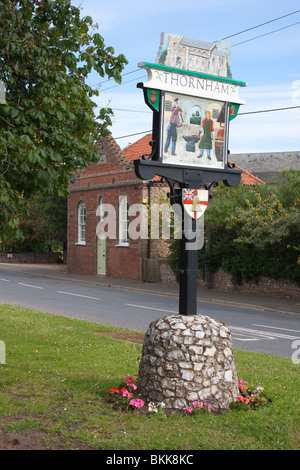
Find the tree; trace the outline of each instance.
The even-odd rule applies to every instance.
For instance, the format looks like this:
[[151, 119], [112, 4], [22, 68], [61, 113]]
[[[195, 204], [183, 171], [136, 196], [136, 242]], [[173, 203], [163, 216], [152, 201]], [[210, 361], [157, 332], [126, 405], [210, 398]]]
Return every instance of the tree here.
[[0, 242], [6, 242], [9, 238], [21, 235], [18, 225], [19, 215], [24, 214], [27, 200], [37, 193], [67, 194], [68, 183], [72, 180], [75, 170], [83, 168], [91, 161], [98, 161], [100, 154], [94, 144], [100, 137], [109, 133], [108, 127], [111, 123], [112, 110], [103, 108], [95, 115], [96, 105], [91, 98], [99, 92], [86, 84], [86, 80], [91, 71], [96, 71], [102, 78], [105, 74], [120, 84], [121, 73], [127, 61], [122, 54], [116, 56], [112, 47], [106, 47], [102, 36], [93, 29], [91, 17], [80, 18], [80, 10], [72, 5], [70, 0], [0, 0], [0, 79], [5, 84], [6, 104], [0, 104]]
[[5, 251], [22, 252], [38, 252], [57, 251], [62, 251], [67, 241], [67, 196], [50, 195], [44, 194], [42, 195], [33, 197], [27, 201], [28, 209], [28, 215], [25, 217], [20, 217], [19, 226], [22, 232], [24, 239], [22, 240], [10, 239], [5, 246], [0, 246], [0, 250], [5, 248]]

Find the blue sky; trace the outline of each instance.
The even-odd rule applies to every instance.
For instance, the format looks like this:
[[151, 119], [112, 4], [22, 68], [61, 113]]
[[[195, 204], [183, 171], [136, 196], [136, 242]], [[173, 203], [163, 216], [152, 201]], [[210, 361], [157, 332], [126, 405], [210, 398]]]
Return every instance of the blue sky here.
[[[300, 151], [300, 108], [281, 111], [252, 114], [241, 114], [256, 111], [300, 106], [300, 10], [299, 0], [225, 0], [154, 0], [150, 1], [138, 0], [125, 1], [121, 0], [72, 0], [73, 5], [81, 8], [82, 16], [90, 15], [99, 26], [98, 32], [104, 37], [105, 45], [114, 47], [116, 54], [123, 53], [129, 62], [125, 69], [122, 85], [116, 85], [113, 80], [107, 81], [97, 75], [90, 75], [89, 84], [99, 86], [100, 96], [94, 100], [102, 107], [109, 105], [114, 111], [112, 134], [122, 148], [142, 137], [142, 133], [152, 129], [152, 113], [144, 102], [142, 90], [136, 88], [137, 83], [145, 80], [145, 72], [138, 68], [138, 63], [144, 61], [155, 62], [160, 42], [161, 32], [167, 32], [202, 40], [212, 42], [267, 22], [269, 23], [228, 39], [231, 45], [231, 66], [234, 79], [247, 82], [247, 87], [240, 90], [240, 97], [247, 102], [241, 106], [238, 117], [230, 124], [229, 148], [231, 153], [294, 151]], [[269, 22], [285, 15], [290, 15], [275, 21]]]

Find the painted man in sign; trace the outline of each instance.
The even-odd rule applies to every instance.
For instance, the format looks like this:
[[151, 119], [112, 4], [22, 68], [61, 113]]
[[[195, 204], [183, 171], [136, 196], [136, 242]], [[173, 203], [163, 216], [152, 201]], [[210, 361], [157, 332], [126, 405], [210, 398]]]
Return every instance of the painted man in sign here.
[[[185, 124], [183, 124], [182, 109], [179, 106], [178, 102], [178, 98], [175, 98], [175, 105], [172, 106], [171, 111], [171, 116], [169, 124], [167, 130], [167, 138], [164, 149], [166, 153], [167, 152], [171, 141], [172, 139], [172, 155], [176, 155], [175, 150], [176, 150], [177, 132], [177, 127], [181, 127]], [[180, 121], [180, 116], [182, 121], [181, 123]]]

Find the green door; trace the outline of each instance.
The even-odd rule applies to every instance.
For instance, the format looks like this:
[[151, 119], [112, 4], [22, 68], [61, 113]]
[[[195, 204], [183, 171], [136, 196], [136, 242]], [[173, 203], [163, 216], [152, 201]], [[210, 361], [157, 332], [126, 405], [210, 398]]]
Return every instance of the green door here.
[[106, 240], [103, 234], [100, 233], [97, 238], [97, 274], [100, 275], [106, 275]]

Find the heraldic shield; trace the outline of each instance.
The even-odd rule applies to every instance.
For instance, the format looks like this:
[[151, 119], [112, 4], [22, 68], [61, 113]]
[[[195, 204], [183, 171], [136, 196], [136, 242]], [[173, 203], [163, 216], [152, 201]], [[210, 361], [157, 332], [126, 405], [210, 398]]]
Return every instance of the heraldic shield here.
[[208, 203], [209, 194], [208, 190], [202, 190], [183, 188], [182, 192], [182, 196], [183, 204], [184, 208], [189, 215], [196, 220], [201, 217], [204, 213], [207, 207]]

